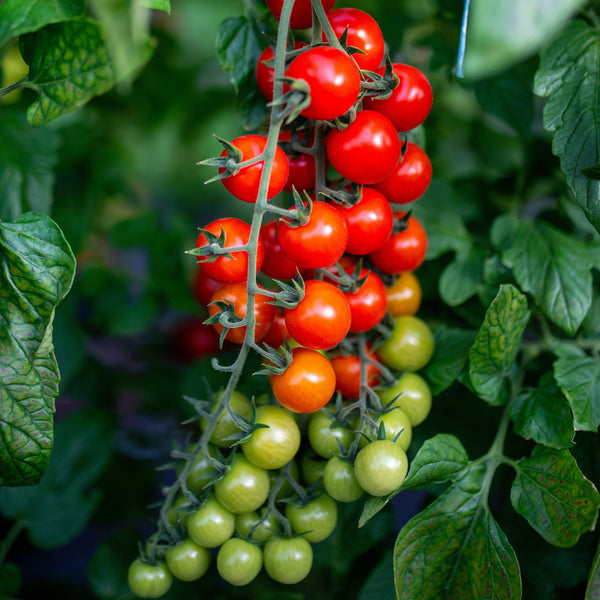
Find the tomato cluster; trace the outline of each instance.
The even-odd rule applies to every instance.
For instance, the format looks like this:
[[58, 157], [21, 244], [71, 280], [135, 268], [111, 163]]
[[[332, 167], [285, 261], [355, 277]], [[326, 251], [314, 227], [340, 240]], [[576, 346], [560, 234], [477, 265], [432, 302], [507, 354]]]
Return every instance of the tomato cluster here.
[[[334, 1], [324, 1], [313, 10], [311, 0], [295, 0], [289, 27], [305, 31], [293, 45], [286, 40], [264, 50], [256, 64], [257, 87], [271, 103], [269, 131], [243, 135], [224, 144], [222, 156], [205, 162], [219, 168], [218, 178], [233, 196], [256, 207], [251, 225], [236, 217], [218, 218], [201, 228], [194, 251], [198, 264], [193, 292], [210, 315], [206, 322], [224, 342], [239, 346], [242, 359], [252, 350], [263, 358], [263, 368], [256, 376], [268, 376], [271, 394], [249, 398], [235, 389], [241, 372], [237, 362], [229, 369], [233, 376], [227, 388], [195, 406], [200, 414], [200, 440], [187, 452], [178, 454], [177, 482], [169, 489], [156, 532], [141, 557], [132, 563], [129, 576], [131, 590], [140, 597], [160, 597], [170, 586], [172, 577], [188, 581], [204, 575], [214, 554], [218, 574], [233, 586], [247, 585], [262, 569], [277, 582], [291, 584], [304, 580], [312, 565], [312, 546], [329, 536], [337, 524], [337, 503], [393, 494], [406, 478], [412, 430], [426, 418], [431, 408], [431, 391], [419, 372], [432, 356], [434, 344], [431, 328], [418, 316], [422, 292], [415, 272], [425, 259], [428, 235], [408, 207], [425, 193], [432, 177], [428, 155], [411, 138], [411, 131], [425, 120], [432, 106], [432, 89], [420, 69], [384, 58], [385, 43], [380, 27], [370, 15], [356, 8], [334, 8]], [[281, 19], [289, 2], [266, 0], [275, 19]]]

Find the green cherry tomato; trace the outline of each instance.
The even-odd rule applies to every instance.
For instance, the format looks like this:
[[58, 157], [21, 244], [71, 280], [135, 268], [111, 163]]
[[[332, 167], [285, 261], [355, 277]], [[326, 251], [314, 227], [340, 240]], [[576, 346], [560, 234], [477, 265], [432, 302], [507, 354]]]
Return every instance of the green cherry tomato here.
[[425, 321], [414, 315], [406, 315], [395, 318], [391, 337], [384, 341], [377, 349], [376, 353], [382, 362], [387, 366], [398, 371], [418, 371], [428, 363], [433, 353], [434, 347], [434, 338], [431, 330]]
[[338, 514], [336, 502], [327, 494], [322, 494], [303, 505], [288, 503], [286, 507], [285, 514], [291, 525], [294, 532], [298, 534], [302, 534], [305, 539], [311, 543], [316, 543], [322, 541], [331, 535], [337, 523]]
[[270, 487], [269, 473], [265, 470], [253, 464], [242, 454], [235, 454], [230, 469], [223, 478], [214, 487], [216, 497], [221, 504], [233, 513], [240, 513], [251, 512], [259, 508], [267, 499]]
[[408, 417], [413, 428], [423, 422], [429, 414], [432, 406], [432, 396], [430, 388], [425, 379], [418, 374], [410, 372], [406, 372], [391, 386], [380, 391], [379, 394], [383, 404], [400, 408]]
[[320, 489], [323, 489], [323, 485], [322, 481], [326, 463], [327, 461], [312, 451], [308, 451], [303, 454], [301, 461], [301, 470], [303, 483], [310, 487], [317, 484]]
[[[396, 407], [379, 417], [377, 421], [377, 428], [370, 430], [371, 437], [376, 437], [380, 425], [383, 424], [385, 429], [385, 438], [389, 440], [393, 440], [406, 452], [409, 448], [412, 437], [412, 427], [409, 416], [400, 408]], [[361, 437], [359, 444], [361, 448], [365, 446], [369, 443], [365, 437]]]
[[[232, 441], [225, 439], [230, 436], [239, 432], [240, 430], [233, 420], [228, 411], [225, 408], [220, 414], [218, 418], [209, 440], [214, 445], [225, 448], [231, 446]], [[231, 395], [229, 401], [230, 407], [237, 413], [246, 418], [250, 418], [251, 414], [251, 402], [245, 395], [235, 390]], [[201, 419], [200, 423], [202, 428], [205, 429], [208, 423], [207, 419]], [[217, 401], [222, 395], [222, 393], [217, 396]]]
[[271, 514], [263, 518], [265, 511], [263, 510], [260, 514], [255, 511], [247, 513], [241, 513], [236, 516], [236, 527], [242, 537], [246, 538], [255, 543], [263, 543], [274, 537], [276, 533], [280, 530], [279, 524], [275, 517]]
[[389, 440], [377, 440], [370, 443], [358, 452], [354, 466], [355, 476], [360, 486], [369, 494], [373, 496], [385, 496], [396, 490], [405, 479], [408, 469], [408, 460], [406, 454], [399, 445]]
[[362, 496], [364, 492], [355, 475], [353, 466], [341, 460], [337, 456], [333, 456], [326, 464], [323, 476], [323, 484], [326, 492], [335, 500], [339, 502], [353, 502]]
[[345, 427], [333, 427], [334, 417], [324, 410], [319, 410], [311, 415], [307, 431], [309, 443], [313, 450], [320, 456], [324, 458], [329, 458], [340, 451], [338, 440], [346, 450], [348, 449], [354, 438], [355, 433]]
[[241, 444], [242, 450], [247, 459], [255, 465], [264, 469], [276, 469], [282, 467], [292, 460], [299, 449], [301, 437], [300, 430], [295, 419], [289, 411], [282, 407], [271, 405], [261, 405], [256, 410], [257, 423], [268, 427], [258, 429], [253, 432], [248, 440]]
[[211, 548], [219, 546], [233, 535], [235, 528], [235, 517], [233, 513], [218, 502], [216, 498], [211, 495], [200, 508], [190, 515], [187, 519], [187, 529], [189, 537], [198, 544], [207, 548]]
[[190, 503], [182, 494], [178, 494], [176, 497], [167, 513], [167, 518], [170, 524], [175, 528], [179, 522], [185, 529], [188, 516], [193, 509]]
[[262, 556], [262, 552], [259, 546], [240, 538], [230, 538], [220, 548], [217, 555], [217, 569], [220, 576], [229, 583], [236, 586], [243, 586], [248, 584], [257, 576], [261, 569], [263, 560]]
[[[190, 467], [186, 481], [188, 489], [193, 492], [197, 493], [201, 493], [204, 489], [214, 478], [216, 474], [215, 468], [211, 465], [205, 452], [200, 449]], [[214, 459], [217, 455], [215, 447], [209, 444], [208, 447], [208, 455]]]
[[138, 557], [130, 565], [128, 571], [128, 582], [131, 592], [136, 596], [142, 598], [158, 598], [166, 593], [172, 585], [172, 575], [165, 563], [161, 562], [154, 565], [142, 562]]
[[187, 538], [178, 544], [167, 549], [165, 553], [165, 559], [168, 567], [172, 574], [178, 579], [184, 581], [193, 581], [198, 579], [204, 575], [209, 566], [212, 554], [210, 550], [199, 545], [190, 538]]
[[271, 540], [266, 543], [263, 551], [265, 569], [270, 577], [276, 582], [286, 584], [294, 584], [303, 580], [308, 574], [312, 566], [313, 558], [313, 552], [310, 544], [306, 539], [299, 537], [294, 538], [276, 538]]

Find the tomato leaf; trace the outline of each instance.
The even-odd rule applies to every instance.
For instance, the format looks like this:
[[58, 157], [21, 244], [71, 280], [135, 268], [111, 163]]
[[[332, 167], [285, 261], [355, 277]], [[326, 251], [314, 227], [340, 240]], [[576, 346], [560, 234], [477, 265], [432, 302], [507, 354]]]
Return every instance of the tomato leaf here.
[[501, 252], [503, 263], [512, 268], [516, 280], [523, 291], [531, 293], [550, 320], [570, 334], [575, 334], [590, 307], [592, 279], [591, 270], [593, 263], [588, 244], [545, 223], [524, 221], [508, 216], [503, 216], [495, 220], [491, 233], [493, 245]]
[[2, 417], [0, 421], [3, 443], [0, 447], [0, 485], [26, 485], [38, 483], [47, 467], [52, 446], [54, 402], [58, 392], [59, 375], [52, 345], [52, 324], [55, 307], [70, 290], [75, 270], [75, 258], [59, 227], [48, 216], [27, 212], [12, 223], [0, 223], [0, 335], [0, 406]]
[[554, 375], [559, 386], [565, 395], [573, 411], [575, 428], [587, 431], [596, 431], [600, 423], [600, 363], [596, 357], [590, 357], [579, 350], [564, 346], [560, 346], [556, 351], [558, 358], [554, 363]]
[[393, 571], [393, 553], [389, 550], [370, 573], [369, 576], [361, 588], [358, 595], [357, 600], [380, 600], [383, 598], [391, 598], [395, 595]]
[[53, 169], [56, 165], [59, 140], [57, 132], [46, 128], [33, 128], [28, 124], [24, 115], [19, 111], [3, 108], [0, 114], [0, 138], [3, 142], [0, 146], [0, 187], [2, 191], [0, 203], [0, 221], [12, 221], [24, 212], [31, 211], [49, 213], [52, 202], [53, 185], [55, 179]]
[[42, 2], [38, 0], [5, 0], [0, 6], [0, 46], [4, 45], [11, 39], [23, 34], [36, 31], [49, 24], [60, 22], [85, 15], [85, 0], [49, 0]]
[[515, 553], [506, 536], [494, 519], [487, 506], [482, 488], [487, 471], [483, 463], [466, 470], [465, 474], [424, 510], [409, 521], [401, 530], [396, 541], [394, 556], [394, 569], [397, 598], [418, 598], [422, 600], [453, 600], [457, 598], [468, 598], [472, 600], [494, 599], [517, 600], [521, 599], [521, 584], [519, 567]]
[[169, 14], [171, 13], [171, 7], [170, 0], [142, 0], [142, 5], [149, 9], [160, 10], [165, 12]]
[[588, 220], [600, 231], [600, 181], [597, 176], [597, 168], [600, 161], [600, 108], [597, 101], [598, 81], [600, 74], [600, 35], [596, 26], [577, 18], [567, 25], [560, 34], [541, 54], [540, 66], [534, 81], [534, 90], [537, 95], [548, 98], [543, 115], [544, 128], [553, 134], [552, 146], [553, 152], [559, 159], [569, 187]]
[[585, 600], [593, 600], [600, 597], [600, 541], [599, 543], [594, 558], [587, 584]]
[[476, 392], [489, 404], [496, 406], [505, 404], [507, 400], [507, 378], [510, 374], [520, 347], [521, 337], [530, 317], [525, 296], [514, 286], [506, 284], [501, 286], [497, 295], [488, 308], [482, 325], [476, 336], [475, 341], [469, 353], [469, 373], [471, 382]]
[[83, 105], [95, 96], [102, 94], [115, 84], [115, 74], [98, 24], [89, 20], [77, 20], [50, 25], [35, 33], [21, 37], [21, 50], [24, 59], [31, 69], [26, 79], [27, 85], [38, 91], [39, 97], [29, 108], [27, 114], [29, 122], [34, 125], [42, 125]]
[[485, 252], [470, 247], [467, 251], [463, 251], [457, 252], [454, 260], [445, 267], [440, 277], [439, 284], [439, 290], [440, 296], [444, 303], [450, 306], [456, 306], [461, 304], [477, 293], [478, 289], [482, 283], [483, 279]]
[[574, 434], [573, 416], [567, 400], [557, 387], [551, 373], [545, 373], [537, 388], [530, 389], [519, 395], [511, 406], [510, 412], [514, 425], [515, 432], [525, 438], [556, 449], [572, 447]]
[[600, 501], [597, 491], [592, 482], [585, 478], [572, 455], [567, 449], [557, 450], [540, 445], [536, 445], [530, 457], [516, 461], [517, 474], [511, 489], [511, 502], [516, 512], [522, 515], [537, 532], [548, 542], [559, 547], [568, 547], [574, 545], [582, 534], [593, 529], [596, 523]]

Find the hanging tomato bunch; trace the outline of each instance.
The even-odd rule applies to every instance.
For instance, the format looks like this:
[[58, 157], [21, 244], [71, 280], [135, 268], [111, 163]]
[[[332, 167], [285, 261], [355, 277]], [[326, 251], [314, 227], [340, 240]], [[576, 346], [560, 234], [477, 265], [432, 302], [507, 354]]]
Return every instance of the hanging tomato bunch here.
[[[167, 490], [155, 531], [129, 569], [130, 589], [139, 597], [159, 597], [169, 589], [173, 577], [189, 582], [203, 576], [214, 558], [219, 576], [234, 586], [248, 585], [262, 569], [276, 582], [291, 584], [304, 580], [312, 566], [312, 545], [326, 539], [337, 525], [337, 503], [352, 502], [364, 496], [386, 496], [397, 490], [406, 476], [412, 430], [426, 418], [431, 408], [431, 391], [419, 372], [433, 353], [433, 336], [427, 324], [417, 316], [422, 296], [416, 271], [426, 257], [428, 235], [407, 206], [425, 193], [431, 179], [431, 165], [425, 151], [409, 139], [411, 131], [425, 120], [432, 106], [432, 90], [421, 70], [384, 58], [384, 39], [378, 23], [361, 9], [334, 7], [334, 0], [266, 0], [280, 27], [276, 45], [265, 49], [256, 63], [256, 83], [271, 108], [268, 129], [223, 142], [222, 155], [202, 162], [219, 170], [215, 178], [238, 200], [255, 205], [251, 224], [233, 216], [202, 225], [193, 254], [199, 262], [194, 293], [210, 314], [207, 322], [223, 341], [240, 347], [233, 365], [223, 365], [213, 358], [213, 368], [230, 373], [227, 386], [206, 399], [192, 401], [199, 415], [199, 441], [175, 456], [177, 478]], [[250, 399], [237, 389], [249, 353], [258, 353], [263, 367], [254, 376], [268, 378], [272, 394]], [[299, 39], [289, 44], [289, 30], [298, 30]]]

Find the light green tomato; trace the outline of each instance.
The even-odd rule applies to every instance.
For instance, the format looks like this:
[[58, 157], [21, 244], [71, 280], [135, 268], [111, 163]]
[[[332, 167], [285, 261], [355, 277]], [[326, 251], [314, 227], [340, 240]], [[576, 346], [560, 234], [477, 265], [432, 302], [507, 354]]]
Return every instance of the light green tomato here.
[[[226, 408], [220, 414], [217, 420], [216, 426], [213, 430], [209, 439], [214, 445], [225, 448], [231, 446], [232, 441], [225, 439], [230, 436], [239, 432], [240, 430], [233, 420]], [[249, 419], [251, 415], [251, 402], [245, 395], [235, 390], [230, 396], [229, 403], [234, 412], [244, 417]], [[208, 423], [207, 419], [201, 419], [200, 423], [203, 430], [205, 429]], [[217, 395], [217, 400], [222, 397], [222, 393]]]
[[257, 576], [261, 569], [263, 561], [261, 548], [257, 545], [240, 538], [230, 538], [220, 548], [217, 555], [217, 569], [221, 577], [230, 584], [237, 586], [243, 586], [248, 584]]
[[130, 565], [128, 571], [128, 582], [131, 592], [136, 596], [142, 598], [158, 598], [165, 594], [171, 586], [172, 582], [172, 575], [164, 562], [160, 562], [156, 564], [143, 563], [138, 557]]
[[337, 506], [334, 500], [328, 494], [324, 493], [319, 496], [311, 500], [304, 505], [288, 503], [286, 507], [285, 514], [286, 518], [290, 521], [293, 531], [298, 534], [302, 534], [305, 539], [311, 543], [316, 543], [325, 540], [333, 531], [337, 523], [338, 515]]
[[294, 538], [274, 538], [266, 543], [263, 551], [264, 559], [264, 567], [270, 577], [277, 582], [290, 585], [302, 581], [308, 574], [312, 566], [313, 558], [313, 552], [310, 543], [305, 539], [301, 537]]
[[355, 475], [353, 466], [341, 460], [336, 456], [334, 456], [328, 460], [324, 470], [323, 479], [323, 485], [327, 493], [335, 500], [339, 502], [353, 502], [362, 496], [364, 492], [359, 483]]
[[[193, 492], [198, 493], [203, 492], [205, 487], [214, 479], [217, 473], [215, 469], [210, 463], [206, 454], [200, 449], [190, 467], [186, 481], [188, 489]], [[208, 447], [208, 455], [214, 459], [218, 455], [215, 447], [209, 444]]]
[[398, 371], [417, 371], [424, 367], [432, 357], [434, 349], [434, 338], [431, 330], [425, 321], [413, 315], [403, 315], [395, 318], [391, 336], [378, 347], [376, 352], [381, 361], [387, 366]]
[[[386, 439], [390, 440], [394, 440], [406, 452], [410, 445], [412, 437], [412, 426], [408, 416], [400, 407], [395, 407], [390, 411], [381, 415], [377, 421], [377, 428], [370, 431], [371, 436], [376, 438], [380, 423], [384, 425]], [[362, 435], [359, 444], [360, 449], [365, 446], [370, 442]]]
[[[236, 527], [242, 537], [247, 538], [251, 541], [257, 543], [263, 543], [274, 537], [275, 533], [280, 529], [278, 522], [272, 514], [268, 516], [261, 521], [261, 517], [264, 513], [264, 509], [260, 514], [255, 511], [247, 513], [243, 513], [236, 515]], [[250, 533], [255, 525], [256, 527], [250, 537]]]
[[190, 538], [187, 538], [175, 546], [168, 548], [165, 553], [165, 559], [171, 573], [178, 579], [184, 581], [193, 581], [198, 579], [204, 575], [209, 566], [212, 554], [210, 550], [199, 545]]
[[430, 388], [425, 379], [416, 373], [406, 372], [391, 386], [380, 391], [379, 394], [383, 404], [400, 408], [408, 417], [413, 428], [423, 422], [429, 414], [432, 406], [432, 396]]
[[370, 443], [358, 452], [354, 465], [355, 477], [363, 490], [373, 496], [385, 496], [398, 489], [406, 477], [408, 470], [408, 460], [406, 454], [399, 445], [389, 440], [377, 440]]
[[220, 504], [216, 498], [211, 495], [200, 508], [188, 516], [186, 524], [189, 537], [199, 545], [208, 548], [218, 547], [233, 535], [235, 528], [235, 517], [232, 512]]
[[315, 453], [324, 458], [328, 458], [340, 452], [338, 441], [344, 449], [348, 449], [355, 436], [353, 431], [345, 427], [331, 427], [334, 422], [334, 418], [324, 410], [319, 410], [311, 415], [307, 431], [308, 439], [311, 447]]

